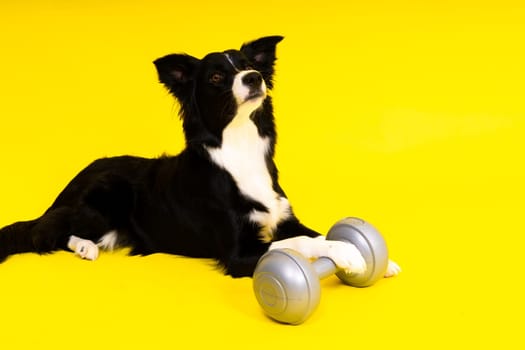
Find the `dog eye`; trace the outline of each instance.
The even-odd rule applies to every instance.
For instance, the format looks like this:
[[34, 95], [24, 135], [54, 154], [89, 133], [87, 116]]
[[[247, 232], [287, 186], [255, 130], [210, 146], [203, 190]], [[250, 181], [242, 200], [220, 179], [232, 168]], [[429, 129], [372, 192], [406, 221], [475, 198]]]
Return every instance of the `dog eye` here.
[[224, 75], [220, 73], [215, 73], [209, 78], [210, 82], [216, 84], [222, 82], [224, 79]]

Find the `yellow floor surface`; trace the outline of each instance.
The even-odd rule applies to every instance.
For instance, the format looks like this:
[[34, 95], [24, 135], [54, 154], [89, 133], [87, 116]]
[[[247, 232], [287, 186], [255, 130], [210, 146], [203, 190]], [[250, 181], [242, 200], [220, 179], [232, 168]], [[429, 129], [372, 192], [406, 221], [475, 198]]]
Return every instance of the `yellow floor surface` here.
[[179, 152], [183, 143], [177, 105], [157, 82], [152, 60], [171, 52], [186, 52], [199, 57], [210, 51], [227, 49], [264, 35], [283, 34], [286, 38], [279, 46], [274, 99], [279, 135], [277, 160], [283, 184], [298, 216], [308, 225], [325, 233], [336, 220], [348, 215], [361, 216], [374, 224], [385, 235], [393, 258], [403, 267], [403, 274], [362, 290], [341, 285], [335, 277], [322, 281], [322, 303], [314, 315], [301, 326], [283, 326], [264, 317], [252, 294], [250, 278], [232, 279], [215, 270], [210, 261], [162, 255], [129, 258], [122, 252], [104, 254], [95, 262], [82, 261], [66, 251], [44, 257], [28, 254], [13, 257], [0, 266], [0, 349], [169, 349], [173, 348], [290, 349], [338, 348], [427, 349], [522, 349], [524, 313], [523, 260], [525, 89], [525, 4], [518, 1], [295, 1], [66, 1], [27, 1], [3, 0], [0, 7], [0, 226], [40, 215], [74, 174], [96, 157], [126, 154], [149, 156]]

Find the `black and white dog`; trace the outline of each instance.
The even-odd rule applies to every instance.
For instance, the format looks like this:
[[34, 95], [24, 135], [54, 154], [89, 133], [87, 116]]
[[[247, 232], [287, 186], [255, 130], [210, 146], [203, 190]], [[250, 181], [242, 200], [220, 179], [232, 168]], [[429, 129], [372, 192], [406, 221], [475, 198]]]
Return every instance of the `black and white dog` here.
[[[365, 261], [352, 244], [324, 240], [323, 236], [301, 224], [294, 214], [286, 196], [278, 181], [278, 171], [273, 159], [275, 149], [276, 135], [271, 97], [266, 92], [272, 88], [276, 46], [282, 40], [281, 36], [270, 36], [245, 44], [240, 49], [208, 54], [202, 60], [183, 54], [168, 55], [155, 61], [159, 79], [180, 103], [186, 147], [179, 155], [149, 159], [127, 156], [99, 159], [80, 172], [67, 186], [47, 211], [39, 219], [15, 223], [0, 230], [0, 262], [13, 254], [27, 252], [46, 253], [62, 249], [70, 249], [83, 259], [96, 260], [100, 249], [113, 249], [120, 246], [131, 246], [131, 254], [149, 254], [158, 252], [215, 259], [227, 274], [236, 277], [251, 276], [260, 257], [269, 249], [288, 247], [299, 251], [308, 257], [329, 256], [341, 268], [358, 272], [365, 269]], [[398, 274], [398, 266], [390, 262], [387, 275]]]

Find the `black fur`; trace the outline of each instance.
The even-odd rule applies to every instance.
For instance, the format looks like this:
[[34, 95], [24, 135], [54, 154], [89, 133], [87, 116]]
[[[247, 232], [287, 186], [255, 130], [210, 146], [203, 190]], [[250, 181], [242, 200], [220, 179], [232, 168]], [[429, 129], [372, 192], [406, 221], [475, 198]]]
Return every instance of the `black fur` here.
[[[46, 253], [67, 248], [68, 238], [73, 235], [96, 242], [108, 231], [117, 230], [120, 244], [132, 247], [132, 254], [147, 254], [159, 252], [216, 259], [226, 272], [234, 277], [251, 276], [259, 258], [268, 248], [270, 243], [262, 241], [259, 236], [261, 226], [247, 217], [252, 210], [268, 211], [264, 204], [243, 194], [230, 173], [212, 161], [205, 147], [221, 147], [222, 132], [236, 114], [237, 108], [230, 88], [237, 69], [252, 69], [259, 72], [268, 88], [272, 88], [276, 45], [283, 37], [274, 36], [262, 38], [242, 46], [240, 50], [225, 51], [233, 60], [233, 66], [226, 61], [224, 53], [212, 53], [201, 59], [181, 54], [168, 55], [155, 61], [160, 81], [180, 101], [186, 144], [185, 149], [177, 156], [148, 159], [128, 156], [99, 159], [80, 172], [67, 186], [44, 215], [33, 221], [15, 223], [0, 230], [0, 262], [12, 254], [28, 252]], [[251, 115], [260, 136], [270, 140], [265, 162], [272, 179], [273, 190], [281, 196], [285, 195], [278, 182], [278, 172], [273, 160], [276, 136], [271, 97], [266, 97], [261, 107]], [[273, 239], [278, 240], [300, 235], [317, 236], [316, 232], [307, 228], [291, 213], [289, 217], [279, 223], [273, 233]]]

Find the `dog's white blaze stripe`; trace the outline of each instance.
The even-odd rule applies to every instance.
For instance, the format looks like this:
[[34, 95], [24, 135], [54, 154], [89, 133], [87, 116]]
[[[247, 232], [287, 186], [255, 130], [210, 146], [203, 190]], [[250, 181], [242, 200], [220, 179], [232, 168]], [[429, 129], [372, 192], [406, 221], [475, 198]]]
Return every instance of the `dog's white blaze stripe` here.
[[[253, 211], [250, 215], [250, 219], [263, 227], [260, 233], [262, 240], [267, 242], [271, 241], [275, 229], [278, 223], [290, 216], [290, 206], [287, 199], [280, 196], [273, 190], [272, 180], [267, 168], [265, 157], [269, 148], [269, 139], [260, 137], [256, 126], [250, 118], [251, 113], [261, 105], [263, 98], [249, 100], [243, 103], [245, 88], [242, 83], [233, 85], [233, 90], [239, 104], [237, 115], [223, 131], [221, 148], [207, 148], [211, 158], [215, 163], [225, 169], [231, 174], [240, 190], [243, 194], [261, 203], [268, 208], [268, 212]], [[246, 72], [242, 72], [236, 75], [235, 81], [241, 81]]]
[[227, 59], [229, 62], [237, 72], [241, 72], [240, 71], [235, 65], [233, 62], [233, 61], [229, 55], [225, 53], [226, 54], [224, 54]]

